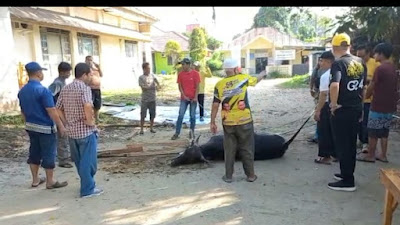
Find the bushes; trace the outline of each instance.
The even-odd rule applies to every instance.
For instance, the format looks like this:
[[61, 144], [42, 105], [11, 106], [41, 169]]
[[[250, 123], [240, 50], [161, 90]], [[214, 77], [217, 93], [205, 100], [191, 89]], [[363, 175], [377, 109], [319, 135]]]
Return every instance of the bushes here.
[[223, 59], [223, 54], [219, 51], [215, 51], [213, 54], [211, 59], [207, 61], [207, 64], [211, 71], [214, 72], [212, 71], [222, 70], [223, 63], [224, 57]]
[[282, 73], [279, 71], [276, 70], [271, 72], [268, 74], [268, 77], [273, 78], [287, 78], [291, 77], [290, 75]]

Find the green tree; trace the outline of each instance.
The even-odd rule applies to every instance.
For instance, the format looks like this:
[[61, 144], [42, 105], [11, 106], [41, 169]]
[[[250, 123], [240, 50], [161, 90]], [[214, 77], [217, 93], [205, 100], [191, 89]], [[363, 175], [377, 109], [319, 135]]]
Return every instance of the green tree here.
[[217, 49], [221, 46], [222, 42], [218, 40], [213, 37], [208, 37], [207, 40], [207, 45], [208, 49], [213, 50]]
[[395, 64], [399, 67], [400, 49], [400, 7], [351, 7], [349, 13], [343, 16], [337, 17], [338, 22], [334, 25], [340, 25], [335, 32], [347, 32], [353, 39], [353, 46], [357, 46], [366, 41], [375, 43], [385, 41], [391, 43], [394, 48], [393, 56]]
[[166, 44], [165, 46], [165, 50], [164, 50], [166, 55], [172, 58], [173, 64], [175, 65], [182, 54], [181, 47], [179, 43], [173, 40], [169, 40]]
[[289, 29], [289, 23], [288, 19], [291, 11], [291, 7], [261, 7], [256, 15], [255, 15], [253, 24], [253, 28], [264, 27], [271, 27], [276, 29], [282, 32], [287, 32]]
[[207, 45], [206, 36], [203, 28], [194, 28], [192, 32], [189, 40], [190, 52], [190, 56], [193, 62], [194, 61], [202, 61], [205, 57], [207, 54]]

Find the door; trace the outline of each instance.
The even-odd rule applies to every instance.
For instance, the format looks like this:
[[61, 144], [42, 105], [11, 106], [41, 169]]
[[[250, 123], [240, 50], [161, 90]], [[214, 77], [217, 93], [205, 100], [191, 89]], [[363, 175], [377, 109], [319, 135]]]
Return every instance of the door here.
[[265, 70], [265, 69], [268, 64], [268, 57], [262, 57], [254, 59], [256, 60], [256, 74], [258, 74], [264, 70]]

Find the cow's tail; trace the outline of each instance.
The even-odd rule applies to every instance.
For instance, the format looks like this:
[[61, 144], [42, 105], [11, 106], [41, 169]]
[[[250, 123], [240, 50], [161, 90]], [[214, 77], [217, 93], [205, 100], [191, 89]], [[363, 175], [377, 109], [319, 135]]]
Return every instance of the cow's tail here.
[[310, 119], [314, 114], [314, 109], [311, 114], [300, 127], [289, 140], [285, 142], [284, 147], [285, 150], [288, 149], [289, 146], [294, 140], [303, 128], [305, 125]]

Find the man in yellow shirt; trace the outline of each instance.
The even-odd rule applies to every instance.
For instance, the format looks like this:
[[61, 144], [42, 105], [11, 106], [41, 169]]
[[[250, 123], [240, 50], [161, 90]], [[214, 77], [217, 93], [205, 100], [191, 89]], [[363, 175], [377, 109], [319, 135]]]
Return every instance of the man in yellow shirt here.
[[200, 81], [199, 88], [198, 99], [200, 115], [200, 121], [203, 122], [204, 120], [204, 103], [205, 83], [205, 79], [208, 77], [212, 77], [212, 74], [209, 68], [206, 64], [207, 63], [200, 63], [199, 61], [195, 61], [193, 64], [195, 70], [199, 72], [200, 76]]
[[214, 93], [214, 97], [211, 114], [211, 121], [210, 126], [211, 132], [215, 134], [217, 131], [215, 120], [220, 104], [222, 104], [222, 109], [221, 114], [224, 133], [224, 143], [225, 174], [222, 179], [228, 183], [232, 182], [236, 152], [237, 150], [241, 158], [245, 174], [246, 174], [248, 182], [254, 182], [257, 178], [254, 171], [254, 132], [252, 116], [248, 100], [247, 88], [250, 86], [254, 86], [266, 76], [265, 70], [263, 71], [256, 77], [244, 74], [240, 74], [238, 69], [239, 65], [238, 61], [233, 59], [225, 59], [223, 64], [227, 77], [219, 81], [215, 86]]
[[[359, 136], [359, 140], [362, 144], [362, 152], [366, 153], [368, 149], [368, 132], [367, 125], [372, 97], [370, 98], [365, 98], [363, 102], [364, 102], [363, 113], [363, 120], [360, 124], [360, 127], [358, 135]], [[363, 45], [357, 48], [357, 56], [363, 59], [364, 63], [366, 64], [367, 70], [367, 80], [366, 84], [369, 85], [373, 77], [374, 73], [376, 69], [380, 64], [379, 62], [375, 61], [375, 59], [370, 57], [370, 49], [365, 45]]]

